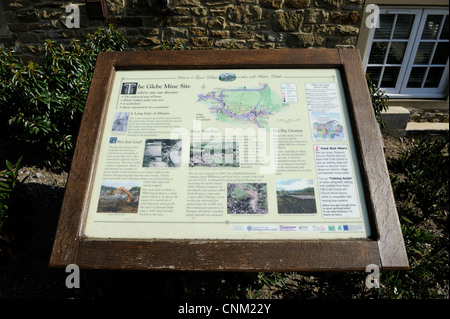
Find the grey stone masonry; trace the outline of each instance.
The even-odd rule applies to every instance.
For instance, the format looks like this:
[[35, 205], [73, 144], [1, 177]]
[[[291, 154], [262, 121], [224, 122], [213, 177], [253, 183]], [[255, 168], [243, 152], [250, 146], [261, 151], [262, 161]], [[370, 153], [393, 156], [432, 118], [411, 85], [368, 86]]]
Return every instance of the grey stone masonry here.
[[[177, 0], [173, 10], [164, 12], [154, 9], [150, 0], [106, 0], [108, 17], [105, 21], [88, 19], [85, 1], [16, 0], [12, 1], [0, 0], [3, 18], [1, 27], [8, 36], [0, 38], [0, 47], [13, 49], [25, 59], [39, 59], [43, 51], [43, 44], [46, 39], [51, 39], [63, 44], [69, 42], [72, 38], [83, 39], [87, 33], [92, 33], [99, 27], [114, 24], [119, 30], [123, 30], [129, 43], [129, 49], [155, 49], [164, 44], [183, 43], [187, 49], [216, 49], [239, 48], [259, 49], [288, 48], [314, 48], [355, 47], [361, 22], [363, 0]], [[66, 6], [72, 3], [79, 7], [80, 17], [80, 28], [68, 28], [66, 24]]]

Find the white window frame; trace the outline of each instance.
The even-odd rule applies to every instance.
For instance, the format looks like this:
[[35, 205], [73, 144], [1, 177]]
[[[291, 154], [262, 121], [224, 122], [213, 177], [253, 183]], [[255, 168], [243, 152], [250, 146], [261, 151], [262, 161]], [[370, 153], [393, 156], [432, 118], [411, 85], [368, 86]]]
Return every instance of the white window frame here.
[[[380, 88], [391, 98], [445, 98], [447, 95], [446, 88], [448, 84], [449, 66], [449, 62], [448, 58], [444, 68], [444, 72], [438, 87], [436, 88], [406, 88], [414, 61], [415, 55], [419, 46], [425, 23], [428, 15], [436, 14], [440, 15], [444, 14], [449, 15], [448, 7], [438, 8], [417, 7], [413, 8], [397, 7], [385, 7], [380, 9], [379, 14], [407, 14], [416, 16], [411, 28], [411, 32], [407, 45], [396, 84], [394, 88]], [[386, 64], [387, 54], [383, 64], [368, 64], [368, 62], [373, 43], [379, 41], [391, 43], [392, 33], [390, 39], [376, 40], [373, 39], [375, 34], [376, 28], [371, 28], [369, 33], [367, 45], [363, 59], [364, 68], [366, 71], [368, 66], [378, 67], [382, 67], [381, 79], [383, 75], [384, 67], [389, 66], [398, 66], [397, 64], [393, 65]], [[396, 40], [392, 42], [402, 42], [403, 40]], [[440, 31], [443, 25], [441, 23]]]

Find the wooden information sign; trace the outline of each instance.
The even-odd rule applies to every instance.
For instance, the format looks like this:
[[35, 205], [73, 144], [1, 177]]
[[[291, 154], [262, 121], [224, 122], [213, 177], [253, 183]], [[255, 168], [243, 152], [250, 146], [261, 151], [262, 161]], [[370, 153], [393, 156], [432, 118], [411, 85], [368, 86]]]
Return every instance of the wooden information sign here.
[[80, 130], [60, 217], [50, 264], [58, 267], [74, 264], [86, 268], [253, 271], [331, 271], [364, 270], [371, 264], [383, 269], [408, 269], [408, 262], [384, 156], [382, 141], [376, 121], [358, 51], [350, 49], [329, 49], [313, 50], [293, 49], [289, 50], [245, 50], [118, 52], [101, 53], [98, 58]]

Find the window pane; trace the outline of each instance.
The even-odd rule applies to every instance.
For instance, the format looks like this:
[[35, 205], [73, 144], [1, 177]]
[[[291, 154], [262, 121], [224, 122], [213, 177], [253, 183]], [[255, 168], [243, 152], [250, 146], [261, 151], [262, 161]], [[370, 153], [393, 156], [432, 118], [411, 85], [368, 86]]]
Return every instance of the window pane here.
[[388, 56], [387, 61], [388, 64], [401, 64], [403, 60], [403, 58], [407, 44], [407, 42], [392, 42], [390, 47]]
[[373, 83], [377, 85], [379, 80], [382, 68], [383, 67], [367, 67], [366, 73], [368, 73], [370, 78], [372, 79]]
[[400, 67], [386, 67], [383, 76], [382, 81], [380, 87], [387, 88], [394, 88], [396, 85], [397, 80], [400, 69]]
[[387, 49], [388, 43], [389, 42], [373, 42], [369, 58], [369, 64], [383, 64]]
[[407, 86], [409, 88], [420, 88], [423, 79], [427, 68], [425, 67], [413, 67], [410, 74], [409, 80]]
[[394, 39], [409, 39], [411, 33], [411, 29], [414, 19], [414, 15], [400, 14], [402, 15], [398, 15], [393, 36]]
[[416, 57], [415, 56], [414, 64], [428, 64], [429, 61], [431, 56], [434, 45], [434, 42], [421, 42], [417, 50]]
[[445, 20], [443, 28], [441, 32], [440, 39], [449, 39], [449, 16], [447, 15]]
[[430, 68], [424, 87], [429, 88], [434, 88], [438, 87], [444, 70], [443, 66], [442, 68], [438, 67], [440, 68]]
[[447, 42], [440, 42], [442, 43], [438, 43], [433, 59], [432, 63], [435, 64], [446, 64], [449, 54], [448, 52], [449, 48], [449, 43]]
[[376, 29], [374, 37], [374, 39], [389, 39], [391, 31], [394, 18], [394, 15], [382, 14], [381, 13], [379, 18], [380, 22], [380, 27]]
[[436, 39], [442, 19], [443, 15], [428, 15], [427, 19], [425, 23], [424, 28], [422, 35], [422, 39]]

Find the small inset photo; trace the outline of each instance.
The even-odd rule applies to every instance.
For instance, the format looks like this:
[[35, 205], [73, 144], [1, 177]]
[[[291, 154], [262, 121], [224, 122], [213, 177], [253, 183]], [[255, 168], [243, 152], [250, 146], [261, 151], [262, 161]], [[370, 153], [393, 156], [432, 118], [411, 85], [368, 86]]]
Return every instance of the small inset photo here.
[[137, 213], [141, 189], [141, 181], [103, 181], [101, 187], [97, 210], [97, 213]]
[[157, 140], [151, 139], [147, 139], [145, 142], [145, 146], [143, 162], [143, 167], [180, 167], [182, 158], [182, 140], [161, 139]]
[[278, 213], [281, 214], [302, 214], [317, 213], [313, 179], [283, 179], [278, 181], [277, 179], [276, 186]]
[[341, 116], [340, 114], [328, 113], [312, 113], [311, 118], [313, 137], [314, 141], [331, 140], [345, 140], [345, 136]]
[[136, 94], [137, 90], [137, 87], [138, 83], [136, 82], [126, 82], [122, 84], [121, 94]]
[[211, 167], [239, 167], [239, 153], [238, 142], [216, 142], [212, 141], [212, 142], [203, 143], [197, 142], [192, 142], [190, 148], [190, 159], [189, 166], [192, 167], [198, 166]]
[[267, 186], [267, 184], [263, 183], [231, 183], [227, 185], [227, 206], [228, 214], [268, 214]]
[[129, 112], [116, 112], [114, 116], [114, 121], [112, 127], [112, 131], [115, 132], [126, 132], [127, 130], [128, 121], [129, 117]]

